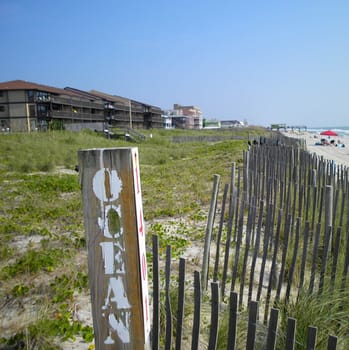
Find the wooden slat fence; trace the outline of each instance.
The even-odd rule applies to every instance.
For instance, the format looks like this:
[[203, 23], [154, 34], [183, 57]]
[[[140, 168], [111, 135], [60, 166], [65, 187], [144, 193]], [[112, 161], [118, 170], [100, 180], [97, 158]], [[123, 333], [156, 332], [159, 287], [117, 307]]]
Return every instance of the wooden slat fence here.
[[[211, 309], [202, 309], [202, 293], [200, 272], [195, 271], [193, 287], [189, 289], [190, 295], [190, 301], [187, 300], [189, 296], [184, 297], [185, 283], [185, 259], [180, 259], [179, 267], [178, 288], [177, 300], [171, 300], [173, 294], [170, 288], [170, 279], [171, 262], [170, 255], [171, 249], [168, 245], [166, 255], [165, 292], [165, 309], [163, 313], [163, 318], [154, 318], [152, 349], [157, 350], [161, 348], [160, 343], [164, 344], [163, 349], [207, 349], [211, 350], [222, 349], [232, 350], [239, 349], [251, 350], [256, 349], [275, 349], [278, 343], [278, 349], [296, 349], [296, 320], [292, 318], [287, 318], [286, 334], [278, 330], [280, 310], [271, 307], [267, 325], [259, 320], [259, 302], [251, 300], [248, 307], [248, 314], [242, 317], [239, 306], [238, 293], [231, 292], [228, 304], [220, 302], [221, 294], [218, 282], [211, 282], [211, 288], [210, 299]], [[316, 350], [317, 327], [308, 326], [306, 344], [297, 344], [303, 349]], [[337, 350], [337, 337], [329, 334], [326, 350]], [[228, 321], [225, 335], [225, 339], [220, 338], [221, 323], [225, 317]], [[188, 315], [184, 308], [192, 303], [194, 306], [193, 315]], [[153, 309], [160, 309], [160, 300], [153, 298]], [[158, 249], [153, 249], [153, 261], [158, 261]], [[159, 290], [158, 278], [153, 278], [154, 290]], [[238, 331], [239, 325], [248, 329], [243, 336]], [[160, 274], [159, 268], [153, 270], [154, 277]], [[172, 305], [177, 302], [176, 316], [172, 309]], [[157, 246], [157, 236], [153, 235], [153, 242]], [[164, 334], [158, 333], [160, 328], [164, 328]], [[203, 314], [207, 321], [202, 322]], [[187, 319], [192, 319], [189, 326]], [[175, 324], [176, 333], [172, 332]], [[187, 340], [184, 344], [183, 337]]]
[[[170, 250], [168, 247], [166, 263], [165, 311], [161, 317], [158, 245], [157, 239], [153, 238], [153, 281], [154, 295], [153, 349], [160, 349], [159, 336], [167, 349], [171, 349], [172, 337], [176, 336], [175, 348], [207, 349], [276, 349], [296, 349], [296, 320], [288, 317], [286, 334], [278, 331], [279, 310], [275, 306], [287, 302], [296, 302], [302, 293], [322, 293], [325, 288], [335, 288], [344, 291], [347, 287], [349, 263], [349, 223], [348, 168], [340, 166], [306, 151], [303, 144], [295, 140], [280, 138], [265, 141], [261, 144], [253, 145], [244, 155], [244, 162], [242, 168], [232, 164], [230, 184], [225, 184], [220, 208], [217, 212], [217, 235], [210, 233], [209, 244], [216, 247], [215, 261], [204, 268], [204, 276], [197, 270], [194, 274], [192, 288], [185, 284], [185, 261], [181, 259], [179, 276], [177, 282], [178, 287], [177, 316], [172, 315], [173, 295], [170, 290]], [[306, 343], [297, 348], [316, 349], [317, 328], [308, 326]], [[245, 337], [245, 345], [241, 345], [241, 337], [237, 337], [239, 324], [247, 322], [247, 333]], [[327, 350], [337, 349], [337, 337], [328, 335]], [[221, 321], [228, 324], [225, 339], [220, 339]], [[247, 308], [249, 313], [247, 320], [237, 316]], [[191, 301], [192, 315], [186, 309], [188, 297]], [[217, 204], [216, 200], [211, 206], [210, 212], [216, 212]], [[204, 307], [209, 297], [212, 311]], [[184, 295], [184, 288], [189, 290], [189, 295]], [[206, 331], [210, 323], [209, 332], [202, 331], [203, 324]], [[165, 324], [165, 335], [160, 331]], [[211, 290], [206, 290], [206, 286], [211, 284]], [[223, 314], [229, 315], [222, 321]], [[218, 188], [215, 181], [214, 192]], [[185, 346], [181, 345], [185, 337]], [[225, 235], [221, 234], [225, 227]]]

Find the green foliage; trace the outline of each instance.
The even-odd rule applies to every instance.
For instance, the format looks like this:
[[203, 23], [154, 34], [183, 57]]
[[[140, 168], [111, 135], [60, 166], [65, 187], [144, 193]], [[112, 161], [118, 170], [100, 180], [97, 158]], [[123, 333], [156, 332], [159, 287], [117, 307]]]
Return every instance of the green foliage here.
[[29, 249], [24, 255], [16, 259], [16, 260], [13, 264], [6, 266], [0, 271], [0, 275], [2, 279], [8, 279], [25, 273], [29, 274], [33, 274], [39, 272], [39, 271], [52, 272], [56, 266], [62, 262], [65, 255], [61, 249], [51, 249], [38, 251], [36, 250]]
[[[12, 250], [7, 244], [3, 244], [0, 248], [0, 260], [4, 261], [4, 260], [8, 259], [12, 256], [13, 252], [13, 248]], [[1, 228], [1, 224], [0, 226]], [[1, 236], [1, 232], [0, 234]]]
[[281, 312], [281, 323], [278, 340], [278, 348], [285, 348], [285, 338], [287, 326], [287, 320], [289, 316], [297, 320], [297, 332], [296, 337], [297, 345], [296, 349], [302, 349], [306, 347], [307, 330], [309, 326], [316, 326], [318, 330], [317, 339], [317, 348], [322, 349], [326, 348], [329, 335], [335, 335], [339, 337], [340, 344], [338, 344], [338, 349], [347, 349], [349, 346], [348, 332], [349, 326], [349, 320], [348, 316], [349, 308], [349, 290], [332, 289], [330, 286], [329, 288], [324, 289], [322, 293], [314, 293], [310, 295], [305, 291], [299, 295], [298, 300], [285, 303], [281, 302], [278, 306]]
[[[2, 157], [0, 168], [0, 256], [0, 283], [6, 285], [6, 294], [18, 300], [37, 297], [42, 302], [47, 300], [38, 321], [34, 321], [26, 328], [22, 327], [12, 337], [0, 340], [1, 345], [26, 344], [27, 348], [58, 349], [54, 339], [72, 339], [79, 334], [89, 343], [93, 338], [93, 330], [74, 320], [72, 316], [74, 301], [77, 293], [85, 293], [88, 285], [87, 264], [80, 264], [79, 272], [76, 271], [76, 263], [71, 263], [85, 248], [86, 242], [83, 225], [81, 197], [78, 173], [73, 170], [78, 163], [77, 153], [81, 149], [136, 146], [124, 140], [110, 140], [92, 131], [84, 131], [77, 133], [61, 130], [60, 125], [51, 125], [51, 129], [60, 129], [46, 133], [12, 134], [0, 136], [0, 150]], [[222, 182], [229, 181], [232, 161], [241, 162], [241, 150], [247, 147], [247, 142], [240, 140], [227, 140], [214, 143], [196, 142], [178, 144], [172, 143], [172, 137], [180, 135], [215, 135], [214, 131], [172, 130], [144, 130], [145, 135], [152, 133], [153, 137], [136, 145], [139, 149], [144, 213], [146, 220], [162, 217], [177, 217], [182, 214], [194, 222], [205, 220], [206, 212], [202, 208], [208, 206], [211, 195], [213, 174], [220, 173]], [[159, 234], [162, 252], [169, 243], [175, 258], [180, 256], [193, 240], [202, 239], [205, 231], [192, 224], [177, 223], [175, 218], [168, 226], [161, 224], [149, 225], [148, 238], [152, 233]], [[118, 218], [110, 217], [112, 230], [118, 230]], [[42, 277], [48, 283], [33, 285], [33, 280]], [[234, 131], [247, 141], [247, 133], [243, 130]], [[17, 246], [17, 241], [26, 238], [28, 246]], [[221, 131], [219, 135], [229, 135], [231, 131]], [[4, 297], [5, 289], [0, 296]]]
[[9, 339], [4, 338], [0, 339], [0, 344], [8, 345], [21, 344], [26, 344], [28, 349], [34, 349], [34, 348], [51, 350], [60, 349], [59, 345], [52, 342], [52, 338], [59, 338], [61, 341], [74, 340], [78, 334], [87, 342], [93, 341], [93, 329], [89, 326], [85, 326], [79, 321], [72, 320], [67, 305], [63, 305], [54, 312], [52, 318], [40, 318], [34, 323], [30, 324], [26, 332], [19, 333]]
[[79, 191], [80, 189], [79, 183], [76, 175], [61, 174], [49, 175], [46, 174], [45, 176], [38, 174], [29, 175], [23, 176], [23, 181], [20, 190], [30, 191], [37, 194], [41, 194], [47, 196], [52, 196], [56, 194], [74, 192]]
[[62, 120], [58, 120], [54, 119], [49, 122], [49, 129], [52, 130], [65, 130], [64, 124]]
[[[158, 235], [159, 241], [159, 253], [165, 256], [167, 246], [170, 245], [172, 250], [172, 258], [179, 258], [184, 251], [186, 247], [190, 245], [190, 243], [186, 237], [189, 236], [181, 236], [182, 233], [179, 231], [181, 227], [177, 228], [174, 226], [175, 228], [167, 227], [159, 223], [155, 223], [150, 226], [148, 233], [150, 235]], [[182, 228], [183, 230], [183, 225]]]
[[17, 285], [15, 285], [12, 289], [11, 294], [16, 297], [25, 296], [29, 291], [29, 287], [25, 285], [21, 284]]
[[87, 289], [88, 285], [88, 277], [86, 273], [78, 272], [76, 274], [72, 273], [68, 275], [65, 274], [59, 277], [55, 277], [54, 281], [50, 283], [51, 290], [53, 294], [52, 300], [54, 303], [67, 302], [69, 299], [72, 300], [75, 290], [78, 290], [80, 292]]

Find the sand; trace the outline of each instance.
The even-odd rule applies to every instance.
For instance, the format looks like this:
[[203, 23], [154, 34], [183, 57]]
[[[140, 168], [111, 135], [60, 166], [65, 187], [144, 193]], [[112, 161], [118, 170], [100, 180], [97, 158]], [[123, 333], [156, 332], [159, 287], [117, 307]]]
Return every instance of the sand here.
[[[341, 137], [324, 137], [317, 133], [303, 132], [293, 132], [289, 131], [284, 133], [285, 136], [294, 138], [298, 138], [304, 139], [306, 143], [307, 149], [310, 153], [315, 153], [319, 156], [325, 158], [323, 159], [332, 160], [338, 165], [349, 166], [349, 136]], [[340, 140], [341, 143], [345, 145], [345, 147], [337, 147], [332, 144], [323, 146], [315, 144], [324, 138], [329, 141], [334, 140], [336, 144]]]

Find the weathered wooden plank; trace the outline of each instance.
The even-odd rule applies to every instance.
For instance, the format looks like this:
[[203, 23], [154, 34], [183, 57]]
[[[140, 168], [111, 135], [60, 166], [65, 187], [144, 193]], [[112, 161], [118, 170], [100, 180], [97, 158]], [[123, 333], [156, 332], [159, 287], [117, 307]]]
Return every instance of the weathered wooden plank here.
[[304, 190], [304, 186], [302, 182], [299, 187], [298, 204], [298, 215], [299, 217], [303, 217], [303, 202]]
[[229, 313], [229, 326], [227, 342], [227, 350], [235, 350], [236, 348], [237, 325], [237, 321], [238, 301], [238, 297], [237, 293], [232, 291], [230, 294]]
[[300, 218], [297, 218], [296, 223], [296, 233], [293, 252], [289, 273], [287, 285], [285, 298], [286, 302], [288, 302], [291, 290], [293, 279], [293, 275], [295, 270], [297, 259], [299, 242], [300, 234]]
[[305, 206], [305, 220], [308, 221], [309, 219], [310, 204], [311, 198], [311, 194], [310, 196], [311, 190], [311, 186], [308, 186], [307, 189], [306, 193]]
[[337, 271], [337, 265], [338, 261], [340, 244], [341, 238], [341, 227], [338, 227], [335, 239], [334, 249], [332, 257], [333, 257], [332, 261], [331, 280], [331, 289], [333, 290], [335, 286], [335, 282]]
[[342, 279], [341, 286], [341, 290], [344, 290], [346, 287], [348, 273], [349, 267], [349, 230], [347, 230], [346, 242], [345, 259], [343, 269]]
[[271, 310], [269, 324], [268, 328], [267, 341], [266, 349], [271, 350], [275, 350], [276, 345], [277, 333], [277, 327], [279, 311], [278, 309], [272, 308]]
[[165, 309], [166, 315], [165, 338], [165, 344], [164, 349], [167, 350], [171, 350], [172, 346], [172, 334], [173, 330], [172, 311], [171, 307], [170, 286], [171, 261], [171, 252], [172, 250], [170, 245], [169, 244], [166, 248], [166, 254], [165, 277]]
[[341, 202], [340, 216], [339, 225], [341, 227], [343, 227], [343, 222], [345, 206], [346, 198], [346, 193], [344, 191], [340, 194], [342, 195]]
[[288, 318], [287, 325], [286, 341], [286, 345], [285, 350], [294, 350], [295, 346], [296, 325], [296, 319], [292, 318]]
[[82, 150], [78, 152], [80, 175], [83, 203], [84, 219], [87, 241], [88, 259], [93, 321], [96, 349], [144, 349], [149, 347], [150, 319], [148, 301], [148, 293], [147, 270], [145, 252], [145, 237], [140, 182], [139, 175], [138, 152], [137, 148], [116, 148], [112, 149], [96, 149]]
[[319, 292], [321, 293], [323, 289], [324, 285], [325, 277], [327, 267], [329, 248], [330, 241], [332, 234], [332, 228], [333, 227], [329, 226], [326, 229], [326, 233], [324, 237], [324, 248], [322, 254], [321, 268], [320, 272], [319, 287]]
[[251, 301], [249, 305], [249, 309], [248, 328], [247, 335], [246, 350], [253, 350], [254, 348], [255, 341], [256, 335], [257, 319], [258, 313], [258, 302], [252, 301]]
[[316, 272], [316, 263], [318, 256], [319, 247], [320, 237], [321, 224], [319, 222], [316, 226], [315, 237], [313, 248], [313, 257], [311, 267], [310, 277], [309, 288], [309, 294], [312, 294], [314, 289], [315, 276]]
[[184, 306], [185, 290], [185, 269], [186, 261], [184, 258], [180, 258], [179, 265], [178, 289], [178, 293], [177, 314], [176, 337], [176, 343], [175, 348], [176, 350], [180, 350], [181, 348], [182, 333], [183, 325]]
[[335, 219], [337, 216], [338, 204], [339, 200], [340, 188], [336, 187], [334, 192], [335, 192], [334, 198], [333, 201], [333, 211], [332, 215], [333, 215], [331, 224], [333, 228], [334, 226], [335, 228]]
[[243, 199], [247, 202], [247, 196], [249, 192], [249, 152], [245, 150], [243, 152], [244, 163], [243, 172], [243, 195], [244, 195]]
[[300, 274], [299, 291], [303, 288], [305, 272], [306, 263], [307, 257], [308, 243], [309, 231], [309, 227], [310, 225], [308, 221], [306, 221], [304, 230], [303, 241], [303, 245], [302, 258], [301, 265]]
[[219, 322], [219, 286], [218, 282], [212, 282], [211, 285], [211, 321], [209, 339], [208, 350], [216, 350], [217, 345], [217, 341]]
[[220, 249], [222, 233], [223, 229], [225, 212], [225, 208], [227, 196], [229, 185], [225, 183], [223, 194], [223, 196], [221, 208], [221, 212], [219, 226], [217, 235], [216, 248], [216, 253], [214, 266], [213, 281], [216, 282], [218, 278], [218, 273], [220, 257]]
[[271, 296], [271, 292], [272, 288], [275, 288], [277, 284], [277, 272], [276, 270], [277, 256], [279, 249], [279, 242], [281, 226], [282, 218], [282, 209], [279, 209], [278, 213], [278, 217], [276, 233], [274, 248], [271, 265], [269, 277], [268, 286], [265, 304], [264, 323], [268, 322], [267, 321], [268, 314], [269, 310], [269, 305]]
[[220, 176], [216, 174], [214, 176], [214, 183], [211, 198], [210, 206], [207, 223], [206, 230], [204, 247], [201, 276], [202, 280], [201, 282], [203, 291], [207, 289], [208, 276], [209, 266], [209, 257], [212, 234], [215, 216], [217, 204], [218, 190], [219, 192]]
[[297, 199], [297, 195], [298, 191], [297, 191], [299, 184], [296, 182], [294, 182], [293, 187], [294, 185], [293, 191], [292, 212], [291, 225], [291, 229], [290, 231], [291, 235], [292, 235], [294, 227], [294, 223], [296, 219], [296, 213]]
[[[313, 188], [313, 198], [312, 215], [312, 233], [314, 230], [315, 220], [317, 204], [317, 188], [315, 185]], [[311, 239], [312, 241], [312, 238]]]
[[152, 350], [159, 350], [160, 320], [160, 297], [159, 274], [159, 241], [157, 235], [152, 235], [152, 245], [153, 255], [152, 259], [153, 263], [153, 314], [152, 337]]
[[230, 249], [232, 234], [233, 222], [235, 210], [236, 202], [235, 178], [235, 177], [235, 163], [232, 164], [230, 183], [230, 191], [228, 220], [227, 231], [227, 236], [225, 246], [225, 251], [223, 269], [222, 275], [221, 292], [222, 296], [226, 295], [225, 294], [225, 288], [227, 276], [228, 268], [230, 253]]
[[335, 336], [330, 335], [328, 339], [328, 341], [327, 350], [336, 350], [337, 348], [337, 344], [338, 338]]
[[234, 232], [234, 236], [233, 241], [236, 242], [237, 238], [238, 231], [239, 213], [240, 206], [239, 206], [241, 194], [241, 167], [238, 167], [237, 185], [236, 192], [236, 198], [235, 213]]
[[200, 272], [196, 271], [194, 271], [194, 315], [192, 333], [192, 339], [191, 350], [198, 350], [199, 348], [200, 325], [200, 321], [201, 319], [200, 315], [201, 307], [201, 281]]
[[245, 246], [243, 260], [241, 275], [240, 282], [240, 289], [239, 304], [242, 305], [243, 301], [243, 297], [245, 282], [245, 278], [249, 253], [251, 236], [251, 232], [252, 222], [255, 218], [255, 211], [254, 198], [252, 198], [252, 203], [250, 203], [249, 208], [248, 219], [245, 236]]
[[262, 258], [262, 264], [261, 262], [259, 281], [256, 300], [259, 301], [260, 299], [262, 289], [263, 285], [263, 280], [265, 269], [266, 261], [268, 253], [268, 247], [270, 238], [271, 240], [272, 230], [272, 225], [271, 221], [273, 210], [273, 204], [269, 203], [268, 207], [267, 216], [267, 220], [264, 235], [263, 253]]
[[[325, 228], [329, 227], [329, 226], [333, 227], [333, 186], [326, 185], [325, 190]], [[326, 231], [326, 233], [329, 233], [328, 249], [332, 252], [333, 251], [332, 246], [332, 230], [330, 231]]]
[[320, 191], [319, 205], [318, 216], [318, 221], [316, 222], [320, 222], [321, 224], [322, 220], [323, 205], [324, 199], [325, 187], [322, 187]]
[[282, 255], [280, 272], [278, 280], [278, 285], [276, 294], [275, 299], [277, 302], [280, 298], [281, 292], [284, 276], [286, 263], [287, 250], [288, 252], [290, 225], [291, 219], [292, 219], [290, 214], [288, 214], [287, 217], [285, 224], [284, 234], [283, 245]]
[[[346, 232], [347, 232], [346, 237], [346, 243], [345, 256], [343, 269], [341, 286], [341, 290], [344, 290], [346, 287], [348, 273], [349, 265], [349, 191], [347, 191], [346, 194], [347, 194], [346, 197], [347, 206], [346, 219], [347, 217], [346, 224], [347, 229]], [[349, 172], [349, 171], [348, 171], [347, 176]], [[348, 186], [349, 188], [349, 183]]]
[[243, 196], [240, 213], [238, 233], [236, 247], [234, 257], [234, 262], [232, 274], [231, 291], [235, 291], [235, 285], [238, 271], [240, 254], [240, 249], [242, 240], [243, 228], [243, 223], [244, 215], [245, 203], [244, 196]]
[[315, 327], [309, 326], [308, 328], [307, 339], [306, 350], [315, 350], [316, 346], [317, 328]]
[[253, 256], [251, 264], [250, 273], [249, 287], [248, 294], [248, 303], [251, 301], [252, 297], [253, 287], [254, 281], [254, 277], [256, 262], [257, 260], [260, 243], [261, 234], [263, 218], [264, 205], [264, 201], [262, 200], [261, 199], [259, 209], [259, 213], [257, 229], [256, 240], [253, 252]]
[[278, 184], [278, 183], [277, 179], [274, 179], [273, 183], [274, 183], [273, 187], [274, 193], [272, 213], [271, 220], [271, 233], [269, 241], [269, 250], [272, 251], [273, 245], [275, 241], [274, 234], [275, 217], [277, 201], [277, 194], [278, 188], [277, 190]]

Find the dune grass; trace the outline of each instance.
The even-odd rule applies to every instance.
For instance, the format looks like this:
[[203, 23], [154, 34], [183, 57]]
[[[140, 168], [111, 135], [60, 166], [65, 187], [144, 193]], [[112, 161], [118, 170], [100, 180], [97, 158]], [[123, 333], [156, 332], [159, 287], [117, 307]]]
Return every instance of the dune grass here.
[[[265, 130], [258, 128], [233, 130], [240, 139], [227, 139], [215, 142], [203, 142], [173, 143], [172, 138], [176, 136], [232, 136], [232, 131], [141, 130], [148, 137], [143, 143], [130, 143], [123, 140], [111, 140], [90, 131], [75, 133], [69, 131], [41, 133], [0, 135], [0, 150], [2, 157], [0, 165], [0, 294], [1, 301], [0, 310], [5, 310], [7, 304], [32, 303], [36, 308], [36, 315], [30, 323], [18, 324], [0, 335], [0, 345], [24, 342], [29, 346], [37, 345], [46, 349], [60, 349], [59, 342], [79, 336], [87, 342], [91, 342], [93, 335], [92, 329], [73, 318], [74, 306], [77, 297], [88, 294], [87, 269], [81, 199], [78, 173], [74, 170], [77, 163], [78, 149], [117, 147], [139, 147], [140, 170], [145, 218], [148, 224], [148, 238], [153, 233], [159, 235], [161, 249], [165, 251], [166, 245], [171, 243], [176, 258], [180, 255], [185, 247], [203, 239], [204, 231], [199, 229], [195, 222], [205, 222], [212, 190], [213, 174], [220, 174], [222, 186], [229, 181], [232, 162], [236, 162], [238, 166], [242, 164], [242, 151], [247, 148], [247, 139], [264, 134]], [[304, 348], [307, 327], [314, 324], [321, 332], [318, 336], [319, 349], [325, 348], [328, 334], [332, 332], [342, 337], [340, 347], [345, 350], [348, 346], [347, 331], [349, 327], [347, 316], [349, 309], [347, 292], [337, 288], [315, 295], [301, 294], [297, 301], [278, 305], [281, 311], [278, 348], [284, 348], [284, 334], [287, 317], [297, 318], [297, 339], [299, 349]], [[228, 323], [226, 314], [220, 326], [218, 348], [225, 349]], [[239, 323], [239, 347], [243, 347], [246, 336], [245, 324]], [[175, 225], [175, 232], [169, 228], [179, 217], [194, 223], [191, 228], [185, 224]], [[265, 338], [265, 326], [258, 324], [258, 339], [262, 347]], [[247, 320], [246, 310], [241, 310], [240, 318], [243, 322]], [[341, 259], [339, 265], [342, 270], [343, 263]]]
[[[146, 131], [147, 141], [140, 143], [131, 143], [124, 140], [107, 139], [102, 135], [89, 131], [74, 133], [66, 131], [53, 131], [42, 133], [0, 135], [0, 152], [2, 159], [0, 166], [0, 275], [0, 297], [3, 302], [0, 306], [2, 312], [16, 312], [16, 307], [8, 309], [9, 305], [30, 304], [36, 311], [30, 322], [21, 316], [22, 310], [18, 309], [18, 321], [1, 330], [0, 344], [23, 344], [48, 349], [58, 348], [61, 341], [79, 336], [89, 342], [93, 334], [91, 328], [73, 319], [75, 299], [81, 295], [88, 295], [87, 278], [87, 264], [80, 189], [78, 175], [75, 170], [78, 150], [92, 148], [127, 147], [139, 147], [141, 178], [145, 218], [149, 223], [150, 232], [159, 230], [159, 225], [152, 225], [150, 220], [188, 215], [191, 219], [198, 218], [205, 219], [211, 193], [213, 174], [217, 173], [222, 176], [222, 181], [229, 181], [231, 162], [241, 162], [242, 150], [247, 147], [248, 133], [258, 135], [264, 131], [260, 129], [238, 130], [234, 132], [243, 139], [214, 142], [193, 142], [180, 144], [172, 142], [172, 137], [180, 135], [214, 135], [214, 131], [200, 131], [158, 130]], [[177, 231], [181, 236], [188, 235], [187, 227], [180, 227]], [[161, 245], [165, 246], [168, 239], [164, 234]], [[224, 132], [220, 131], [218, 135], [231, 135], [232, 131]]]

